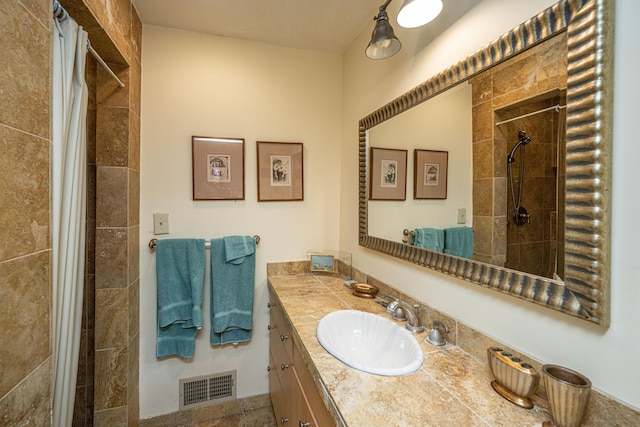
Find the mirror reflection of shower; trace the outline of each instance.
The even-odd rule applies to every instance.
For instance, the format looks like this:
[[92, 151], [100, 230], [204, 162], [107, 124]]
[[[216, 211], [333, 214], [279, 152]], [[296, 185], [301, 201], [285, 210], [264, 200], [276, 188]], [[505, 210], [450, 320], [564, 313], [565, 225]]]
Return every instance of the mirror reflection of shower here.
[[564, 193], [566, 140], [565, 95], [564, 90], [554, 90], [493, 111], [495, 115], [495, 161], [503, 164], [496, 172], [497, 182], [503, 190], [496, 200], [495, 222], [504, 224], [504, 267], [558, 280], [564, 280]]
[[[525, 131], [521, 130], [518, 133], [518, 141], [507, 155], [508, 173], [508, 184], [511, 194], [514, 208], [513, 219], [516, 225], [521, 226], [527, 223], [530, 223], [530, 216], [524, 206], [522, 206], [522, 200], [524, 180], [525, 154], [525, 146], [531, 142], [531, 138], [527, 136]], [[520, 149], [520, 153], [518, 186], [517, 197], [515, 190], [515, 184], [513, 173], [513, 165], [515, 158], [515, 154], [519, 147]]]

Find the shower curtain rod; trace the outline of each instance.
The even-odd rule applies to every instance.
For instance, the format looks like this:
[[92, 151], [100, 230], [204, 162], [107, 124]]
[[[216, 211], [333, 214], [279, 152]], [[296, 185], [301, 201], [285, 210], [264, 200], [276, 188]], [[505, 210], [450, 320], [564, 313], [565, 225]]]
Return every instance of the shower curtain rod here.
[[[88, 39], [87, 46], [88, 50], [96, 60], [108, 73], [117, 83], [120, 88], [124, 88], [126, 86], [124, 84], [110, 68], [108, 65], [99, 55], [92, 47], [90, 42]], [[60, 21], [70, 18], [70, 16], [65, 9], [61, 6], [57, 0], [53, 0], [53, 12], [54, 18]]]
[[496, 123], [496, 125], [499, 125], [507, 123], [534, 115], [555, 109], [557, 112], [561, 109], [567, 108], [566, 107], [566, 105], [555, 104], [557, 105], [539, 110], [529, 113], [522, 115]]

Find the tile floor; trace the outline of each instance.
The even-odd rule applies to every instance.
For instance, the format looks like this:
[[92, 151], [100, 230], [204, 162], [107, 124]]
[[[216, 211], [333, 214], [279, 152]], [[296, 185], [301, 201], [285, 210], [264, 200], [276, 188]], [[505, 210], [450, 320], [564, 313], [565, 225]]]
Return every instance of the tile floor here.
[[189, 425], [195, 427], [277, 427], [276, 421], [273, 412], [272, 407], [268, 406], [245, 412], [246, 413], [233, 415], [203, 422], [196, 423]]
[[139, 427], [277, 427], [270, 399], [268, 394], [263, 394], [242, 399], [206, 406], [179, 411], [147, 419], [140, 419]]

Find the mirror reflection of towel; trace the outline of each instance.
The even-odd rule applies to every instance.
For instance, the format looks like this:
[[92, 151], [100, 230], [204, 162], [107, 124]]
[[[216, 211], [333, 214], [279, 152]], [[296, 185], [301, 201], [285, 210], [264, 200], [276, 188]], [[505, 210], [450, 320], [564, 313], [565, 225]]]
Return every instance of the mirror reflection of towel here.
[[431, 228], [419, 228], [414, 230], [414, 246], [423, 248], [429, 250], [439, 252], [443, 252], [444, 248], [445, 239], [443, 230], [439, 229]]
[[211, 326], [210, 341], [212, 345], [243, 342], [251, 339], [253, 317], [252, 316], [254, 299], [255, 277], [255, 239], [251, 236], [231, 236], [211, 240]]
[[469, 227], [455, 227], [453, 228], [448, 228], [444, 230], [445, 240], [445, 245], [444, 252], [456, 256], [471, 259], [473, 254], [473, 229]]

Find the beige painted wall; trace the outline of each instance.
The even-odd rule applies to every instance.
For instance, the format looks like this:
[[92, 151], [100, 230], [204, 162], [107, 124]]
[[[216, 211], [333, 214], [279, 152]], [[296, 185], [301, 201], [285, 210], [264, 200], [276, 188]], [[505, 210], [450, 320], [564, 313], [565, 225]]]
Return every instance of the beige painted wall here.
[[[238, 371], [238, 397], [252, 396], [268, 392], [267, 364], [268, 358], [266, 263], [305, 259], [306, 250], [338, 248], [339, 190], [342, 65], [342, 57], [290, 49], [145, 25], [143, 32], [143, 50], [141, 164], [140, 302], [141, 341], [140, 346], [140, 414], [145, 418], [178, 410], [178, 379], [234, 369]], [[236, 234], [261, 235], [257, 251], [253, 338], [249, 343], [237, 346], [213, 347], [209, 344], [209, 321], [198, 335], [195, 356], [190, 360], [171, 358], [157, 360], [155, 356], [156, 318], [156, 300], [155, 255], [145, 246], [153, 236], [153, 212], [169, 212], [170, 234], [159, 238], [197, 237], [207, 239]], [[192, 201], [191, 139], [192, 135], [245, 138], [245, 201]], [[257, 141], [300, 142], [304, 143], [304, 201], [286, 202], [257, 202], [256, 145]], [[204, 312], [209, 315], [208, 284], [205, 288]]]
[[[640, 235], [633, 212], [637, 212], [640, 207], [636, 186], [640, 179], [640, 172], [636, 164], [640, 154], [636, 138], [638, 79], [632, 74], [639, 64], [632, 40], [638, 40], [638, 28], [632, 17], [640, 14], [640, 5], [632, 0], [616, 0], [615, 100], [612, 229], [612, 266], [611, 327], [607, 330], [591, 324], [524, 301], [391, 258], [360, 247], [350, 231], [357, 229], [357, 205], [352, 201], [357, 199], [357, 122], [361, 118], [477, 49], [554, 2], [549, 0], [518, 2], [507, 0], [484, 0], [431, 44], [425, 45], [429, 29], [407, 30], [396, 27], [396, 33], [403, 43], [403, 51], [387, 61], [375, 62], [367, 59], [363, 54], [370, 32], [363, 32], [345, 56], [344, 98], [341, 200], [341, 249], [354, 253], [354, 265], [371, 275], [388, 283], [498, 340], [546, 362], [567, 366], [588, 375], [598, 389], [636, 407], [640, 407], [640, 375], [637, 370], [629, 369], [640, 357], [639, 333], [640, 313], [637, 308], [640, 297], [640, 270], [637, 264], [637, 245]], [[390, 16], [400, 6], [391, 4]]]

